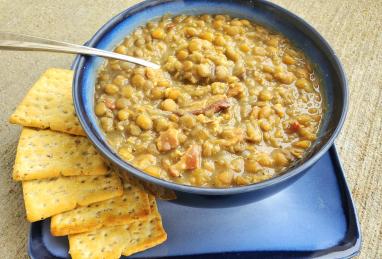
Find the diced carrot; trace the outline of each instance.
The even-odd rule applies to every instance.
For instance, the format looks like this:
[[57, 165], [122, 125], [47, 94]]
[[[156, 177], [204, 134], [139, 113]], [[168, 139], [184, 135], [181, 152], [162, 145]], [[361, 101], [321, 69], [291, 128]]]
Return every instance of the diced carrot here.
[[291, 132], [296, 133], [294, 132], [298, 132], [301, 127], [301, 126], [298, 121], [294, 121], [294, 122], [290, 124], [289, 128]]

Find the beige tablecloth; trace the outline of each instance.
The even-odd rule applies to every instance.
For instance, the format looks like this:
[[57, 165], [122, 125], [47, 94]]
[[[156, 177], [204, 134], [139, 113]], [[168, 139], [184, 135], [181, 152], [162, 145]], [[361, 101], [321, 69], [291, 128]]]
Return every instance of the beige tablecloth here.
[[[336, 1], [318, 0], [301, 1], [285, 0], [275, 0], [281, 5], [307, 20], [327, 39], [339, 56], [344, 65], [349, 82], [350, 92], [350, 107], [346, 122], [341, 134], [336, 143], [340, 153], [350, 187], [357, 206], [363, 237], [363, 243], [360, 258], [382, 258], [382, 120], [382, 0], [352, 1], [340, 0]], [[29, 224], [25, 220], [21, 189], [19, 184], [12, 182], [11, 175], [20, 128], [7, 123], [7, 119], [33, 82], [37, 79], [44, 70], [50, 67], [68, 68], [73, 60], [73, 55], [38, 53], [8, 52], [0, 51], [0, 109], [1, 114], [0, 133], [0, 171], [0, 258], [26, 258], [26, 245]], [[0, 30], [31, 34], [76, 43], [82, 43], [89, 39], [104, 22], [136, 1], [120, 0], [69, 0], [65, 1], [45, 0], [0, 0]]]

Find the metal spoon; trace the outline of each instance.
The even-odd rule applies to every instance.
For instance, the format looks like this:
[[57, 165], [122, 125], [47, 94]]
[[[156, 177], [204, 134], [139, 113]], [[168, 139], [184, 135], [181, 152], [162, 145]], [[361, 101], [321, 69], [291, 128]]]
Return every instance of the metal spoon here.
[[57, 52], [77, 54], [92, 55], [108, 58], [116, 59], [133, 63], [148, 67], [155, 69], [159, 69], [161, 67], [159, 65], [145, 60], [129, 56], [116, 53], [94, 48], [73, 44], [51, 40], [43, 38], [7, 32], [0, 32], [0, 49], [5, 50], [11, 50], [34, 51], [42, 51]]

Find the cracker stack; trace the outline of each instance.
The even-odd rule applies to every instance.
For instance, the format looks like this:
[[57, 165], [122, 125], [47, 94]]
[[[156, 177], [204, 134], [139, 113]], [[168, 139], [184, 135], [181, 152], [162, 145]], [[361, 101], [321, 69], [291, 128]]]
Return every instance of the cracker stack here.
[[167, 235], [162, 226], [161, 218], [153, 195], [169, 199], [175, 198], [173, 193], [160, 188], [142, 183], [130, 176], [124, 176], [122, 180], [115, 170], [111, 169], [97, 152], [85, 135], [75, 114], [71, 96], [73, 72], [69, 70], [59, 69], [48, 69], [34, 85], [10, 118], [10, 122], [24, 126], [19, 141], [13, 174], [13, 180], [22, 182], [26, 213], [28, 221], [33, 222], [51, 217], [51, 233], [56, 236], [63, 236], [68, 235], [71, 255], [73, 259], [80, 258], [118, 258], [122, 255], [130, 255], [158, 245], [166, 240]]

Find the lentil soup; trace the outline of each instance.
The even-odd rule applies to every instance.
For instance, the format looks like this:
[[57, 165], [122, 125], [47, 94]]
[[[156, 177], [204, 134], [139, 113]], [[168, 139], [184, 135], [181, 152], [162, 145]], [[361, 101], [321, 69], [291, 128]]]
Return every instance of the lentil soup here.
[[121, 158], [152, 176], [187, 185], [222, 188], [256, 183], [280, 175], [294, 161], [303, 157], [307, 150], [315, 140], [322, 119], [323, 107], [319, 83], [307, 58], [282, 35], [247, 20], [232, 18], [226, 15], [210, 15], [190, 16], [182, 15], [177, 17], [166, 16], [138, 28], [115, 48], [115, 52], [146, 59], [161, 65], [161, 69], [155, 70], [116, 60], [107, 61], [100, 71], [97, 80], [95, 98], [95, 113], [110, 145], [117, 151]]

